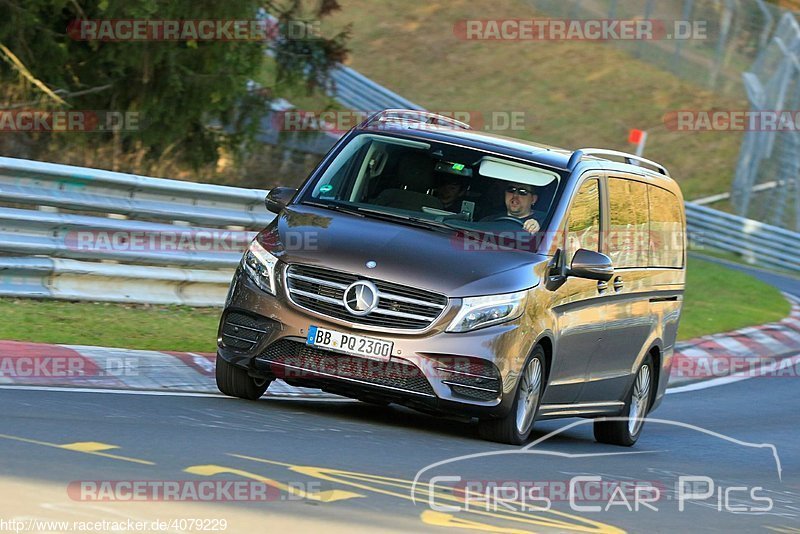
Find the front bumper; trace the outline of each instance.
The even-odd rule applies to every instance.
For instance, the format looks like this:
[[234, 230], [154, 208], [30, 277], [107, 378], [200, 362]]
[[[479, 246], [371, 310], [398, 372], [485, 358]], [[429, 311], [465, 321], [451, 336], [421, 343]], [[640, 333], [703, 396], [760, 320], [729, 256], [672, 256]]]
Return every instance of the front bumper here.
[[[235, 274], [220, 324], [218, 339], [218, 355], [229, 362], [247, 369], [254, 375], [270, 375], [282, 378], [291, 384], [315, 387], [343, 395], [370, 400], [386, 400], [426, 410], [472, 416], [503, 416], [510, 409], [520, 370], [531, 347], [532, 335], [520, 326], [521, 319], [467, 333], [445, 333], [445, 329], [457, 312], [457, 306], [449, 306], [430, 327], [417, 333], [402, 333], [382, 331], [322, 316], [300, 308], [287, 299], [282, 276], [276, 276], [277, 296], [266, 294], [240, 269]], [[304, 341], [311, 325], [391, 341], [395, 347], [389, 362], [380, 362], [306, 346]]]

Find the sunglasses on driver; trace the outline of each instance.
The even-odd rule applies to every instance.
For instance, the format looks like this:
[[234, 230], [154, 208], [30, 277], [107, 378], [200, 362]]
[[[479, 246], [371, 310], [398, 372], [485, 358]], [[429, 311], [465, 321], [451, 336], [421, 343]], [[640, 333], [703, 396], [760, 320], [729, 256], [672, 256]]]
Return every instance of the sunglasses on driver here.
[[528, 189], [524, 188], [520, 188], [512, 186], [510, 186], [506, 188], [505, 192], [514, 195], [512, 194], [517, 194], [520, 196], [527, 196], [533, 193], [532, 192], [532, 191]]

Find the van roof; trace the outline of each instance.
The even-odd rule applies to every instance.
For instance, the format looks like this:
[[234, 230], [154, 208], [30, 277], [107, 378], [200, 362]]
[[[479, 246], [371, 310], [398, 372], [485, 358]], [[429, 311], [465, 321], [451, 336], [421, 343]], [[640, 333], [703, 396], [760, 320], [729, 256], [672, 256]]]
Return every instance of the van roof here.
[[[411, 110], [385, 110], [365, 121], [357, 128], [361, 130], [378, 130], [402, 134], [422, 140], [426, 139], [447, 143], [457, 142], [468, 147], [501, 154], [570, 172], [576, 169], [582, 162], [589, 167], [601, 168], [669, 178], [669, 174], [665, 167], [657, 163], [631, 154], [610, 150], [587, 148], [574, 151], [566, 149], [471, 129], [467, 124], [430, 113]], [[382, 119], [388, 113], [405, 113], [410, 114], [399, 119], [390, 120]], [[408, 120], [409, 116], [413, 116], [420, 113], [424, 120]], [[623, 159], [624, 163], [608, 159], [610, 156]]]

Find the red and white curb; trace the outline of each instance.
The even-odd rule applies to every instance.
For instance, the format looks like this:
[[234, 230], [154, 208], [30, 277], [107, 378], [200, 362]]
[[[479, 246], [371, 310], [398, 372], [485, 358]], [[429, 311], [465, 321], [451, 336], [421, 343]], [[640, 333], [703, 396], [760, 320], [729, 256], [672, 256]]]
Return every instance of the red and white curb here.
[[800, 351], [800, 301], [794, 296], [784, 293], [791, 304], [791, 314], [781, 321], [719, 334], [705, 336], [676, 344], [670, 380], [671, 385], [678, 386], [693, 382], [718, 379], [733, 375], [740, 377], [768, 376], [793, 377], [800, 377], [800, 370], [797, 365], [781, 365], [782, 360]]
[[[219, 393], [215, 381], [215, 355], [207, 353], [137, 350], [73, 345], [55, 345], [10, 341], [0, 341], [0, 386], [37, 386], [154, 391], [189, 392], [206, 394]], [[269, 388], [267, 396], [286, 397], [328, 397], [329, 395], [314, 389], [292, 387], [277, 379]]]
[[[154, 392], [177, 392], [207, 394], [218, 393], [215, 382], [214, 354], [204, 353], [138, 350], [72, 345], [56, 345], [0, 340], [0, 387], [28, 386], [74, 388], [102, 390], [132, 390]], [[670, 387], [686, 391], [698, 382], [723, 383], [758, 376], [798, 376], [800, 357], [789, 358], [800, 351], [800, 301], [786, 294], [792, 305], [791, 315], [782, 321], [699, 338], [676, 345], [670, 381]], [[296, 388], [277, 379], [269, 388], [266, 396], [330, 399], [338, 397], [314, 389]]]

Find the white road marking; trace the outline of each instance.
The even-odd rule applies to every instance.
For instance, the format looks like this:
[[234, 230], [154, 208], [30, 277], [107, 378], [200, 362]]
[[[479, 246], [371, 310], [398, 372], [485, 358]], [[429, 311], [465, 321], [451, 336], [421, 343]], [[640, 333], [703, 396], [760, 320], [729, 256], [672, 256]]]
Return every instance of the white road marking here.
[[21, 390], [34, 391], [57, 392], [97, 393], [155, 396], [197, 397], [231, 398], [221, 394], [165, 391], [141, 390], [108, 389], [98, 388], [81, 388], [69, 387], [47, 386], [5, 385], [0, 385], [0, 390]]
[[[226, 399], [234, 399], [225, 395], [212, 393], [179, 392], [169, 391], [135, 390], [91, 388], [79, 388], [48, 386], [0, 385], [0, 390], [15, 390], [57, 392], [95, 393], [151, 396], [184, 397], [219, 398]], [[266, 395], [263, 399], [286, 400], [298, 400], [306, 402], [357, 402], [356, 400], [347, 398], [335, 399], [327, 398], [321, 399], [310, 397], [284, 396], [272, 396]]]
[[[729, 384], [763, 376], [769, 373], [776, 373], [791, 366], [800, 364], [800, 354], [782, 359], [776, 366], [774, 361], [763, 362], [758, 368], [683, 386], [667, 387], [666, 394], [691, 392]], [[151, 396], [219, 398], [229, 399], [233, 398], [221, 394], [207, 393], [142, 390], [108, 389], [98, 388], [78, 388], [51, 386], [0, 385], [0, 390], [18, 390], [57, 392], [100, 393]], [[316, 402], [359, 402], [353, 399], [345, 398], [338, 399], [305, 397], [288, 395], [284, 396], [278, 395], [273, 396], [267, 395], [266, 399], [307, 401]]]

